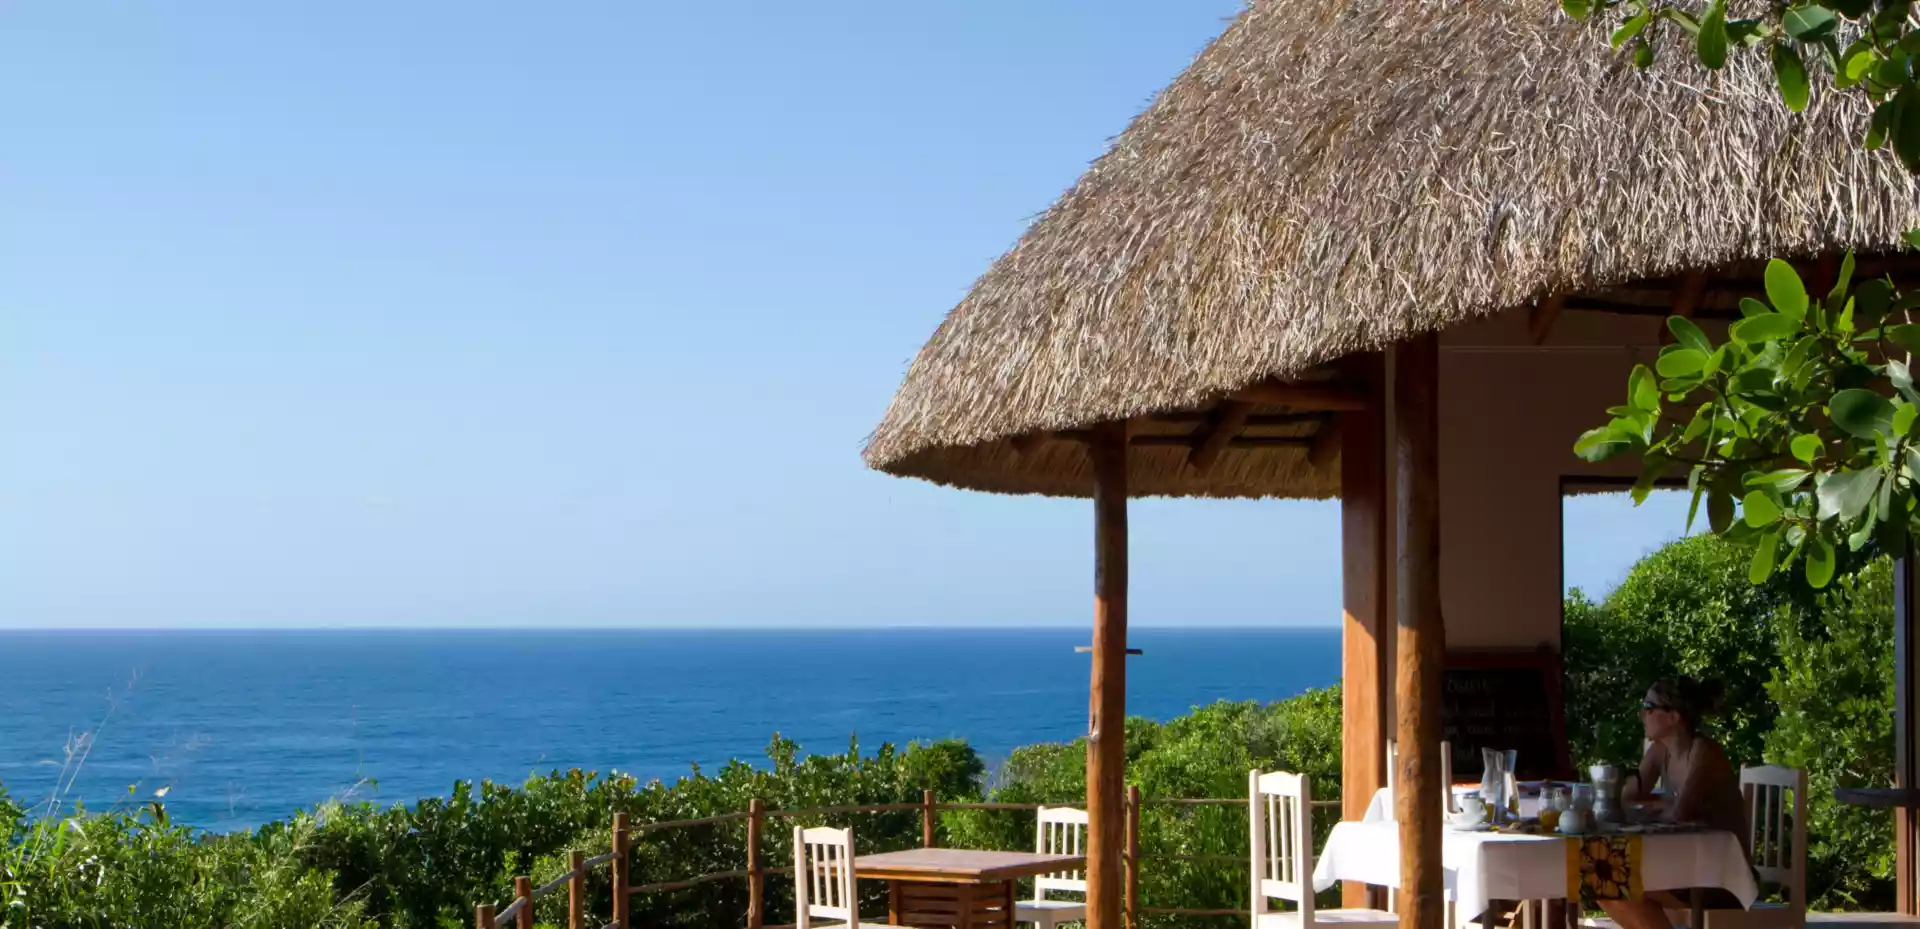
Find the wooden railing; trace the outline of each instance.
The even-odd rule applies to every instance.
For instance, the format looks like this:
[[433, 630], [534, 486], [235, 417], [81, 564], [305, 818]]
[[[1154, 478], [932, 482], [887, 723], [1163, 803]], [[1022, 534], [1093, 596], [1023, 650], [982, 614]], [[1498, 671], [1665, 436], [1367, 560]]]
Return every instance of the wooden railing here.
[[[1043, 805], [1036, 803], [969, 802], [942, 803], [927, 789], [920, 802], [769, 811], [758, 798], [751, 800], [748, 810], [696, 819], [630, 825], [626, 813], [615, 813], [609, 852], [588, 859], [581, 850], [570, 852], [569, 870], [546, 884], [535, 887], [530, 876], [515, 876], [512, 901], [501, 907], [486, 902], [476, 906], [475, 929], [534, 929], [534, 903], [565, 888], [568, 893], [567, 929], [632, 929], [631, 898], [636, 895], [681, 890], [714, 882], [747, 879], [749, 899], [746, 929], [789, 929], [765, 926], [765, 878], [792, 873], [792, 867], [766, 867], [759, 850], [766, 820], [792, 817], [921, 811], [923, 847], [934, 847], [938, 812], [946, 810], [1034, 811]], [[704, 874], [677, 881], [637, 885], [631, 883], [629, 852], [632, 837], [661, 830], [705, 826], [745, 820], [747, 825], [746, 868]], [[1141, 855], [1139, 848], [1139, 810], [1145, 806], [1246, 806], [1247, 798], [1143, 798], [1137, 786], [1128, 788], [1124, 864], [1125, 911], [1128, 929], [1136, 929], [1138, 915], [1146, 913], [1198, 916], [1245, 916], [1247, 910], [1139, 906], [1139, 864], [1156, 860], [1248, 864], [1247, 855]], [[612, 921], [590, 925], [586, 911], [586, 879], [592, 868], [611, 865]], [[1314, 808], [1339, 807], [1338, 800], [1315, 800]]]

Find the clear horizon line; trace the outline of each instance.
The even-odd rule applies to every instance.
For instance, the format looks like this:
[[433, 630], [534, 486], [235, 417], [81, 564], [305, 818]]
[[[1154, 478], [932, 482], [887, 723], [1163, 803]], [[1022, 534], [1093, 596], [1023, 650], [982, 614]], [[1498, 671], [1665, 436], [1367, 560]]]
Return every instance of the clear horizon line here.
[[[687, 632], [892, 631], [921, 630], [961, 631], [1064, 630], [1090, 629], [1091, 624], [951, 624], [905, 623], [897, 624], [831, 625], [422, 625], [309, 625], [287, 626], [0, 626], [0, 634], [15, 632], [114, 633], [143, 632], [477, 632], [502, 631], [579, 632], [634, 631]], [[1339, 622], [1315, 623], [1227, 624], [1132, 624], [1127, 628], [1164, 630], [1339, 629]]]

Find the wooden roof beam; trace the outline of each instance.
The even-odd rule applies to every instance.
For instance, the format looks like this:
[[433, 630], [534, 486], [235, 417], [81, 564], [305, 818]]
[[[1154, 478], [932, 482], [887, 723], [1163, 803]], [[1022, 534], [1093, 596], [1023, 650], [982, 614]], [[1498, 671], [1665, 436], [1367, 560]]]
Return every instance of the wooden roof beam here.
[[1042, 430], [1018, 435], [1011, 438], [1010, 443], [1017, 454], [1024, 458], [1029, 456], [1040, 449], [1049, 440], [1055, 436], [1051, 431]]
[[1339, 420], [1329, 420], [1321, 425], [1313, 436], [1307, 452], [1307, 460], [1310, 467], [1320, 469], [1331, 463], [1340, 450]]
[[1365, 410], [1369, 400], [1364, 392], [1336, 384], [1305, 384], [1265, 381], [1229, 393], [1226, 399], [1258, 406], [1281, 406], [1297, 412], [1345, 412]]
[[1229, 398], [1220, 403], [1210, 424], [1201, 432], [1188, 457], [1188, 464], [1198, 475], [1204, 475], [1212, 468], [1219, 456], [1244, 429], [1253, 408], [1253, 403]]

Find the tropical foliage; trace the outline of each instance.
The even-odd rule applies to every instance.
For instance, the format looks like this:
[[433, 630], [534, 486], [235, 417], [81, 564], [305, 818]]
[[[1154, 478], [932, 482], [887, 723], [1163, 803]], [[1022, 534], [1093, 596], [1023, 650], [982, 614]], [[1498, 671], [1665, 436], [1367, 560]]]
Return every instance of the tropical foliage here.
[[1888, 910], [1893, 902], [1893, 840], [1890, 814], [1839, 805], [1832, 797], [1836, 786], [1892, 786], [1892, 604], [1890, 563], [1882, 557], [1816, 595], [1782, 577], [1760, 586], [1749, 583], [1747, 549], [1707, 534], [1671, 544], [1640, 562], [1617, 589], [1599, 604], [1575, 590], [1567, 599], [1565, 621], [1569, 737], [1575, 761], [1633, 763], [1641, 754], [1642, 734], [1636, 710], [1646, 687], [1659, 678], [1683, 674], [1717, 680], [1726, 686], [1725, 705], [1707, 724], [1737, 764], [1776, 763], [1805, 769], [1809, 777], [1809, 892], [1816, 908]]
[[1882, 551], [1904, 551], [1915, 519], [1915, 482], [1920, 473], [1920, 447], [1913, 434], [1920, 401], [1906, 358], [1920, 345], [1920, 325], [1908, 321], [1909, 310], [1920, 305], [1920, 293], [1899, 293], [1889, 277], [1853, 280], [1854, 259], [1848, 255], [1827, 295], [1812, 296], [1791, 264], [1774, 259], [1764, 273], [1768, 301], [1741, 300], [1743, 319], [1729, 326], [1726, 340], [1717, 343], [1692, 321], [1676, 315], [1667, 321], [1676, 341], [1663, 349], [1655, 366], [1636, 365], [1628, 381], [1626, 402], [1608, 410], [1609, 422], [1582, 435], [1573, 450], [1591, 461], [1632, 454], [1643, 466], [1635, 500], [1643, 499], [1658, 480], [1684, 467], [1693, 500], [1690, 523], [1704, 502], [1711, 531], [1750, 550], [1749, 578], [1759, 584], [1778, 573], [1796, 574], [1818, 589]]

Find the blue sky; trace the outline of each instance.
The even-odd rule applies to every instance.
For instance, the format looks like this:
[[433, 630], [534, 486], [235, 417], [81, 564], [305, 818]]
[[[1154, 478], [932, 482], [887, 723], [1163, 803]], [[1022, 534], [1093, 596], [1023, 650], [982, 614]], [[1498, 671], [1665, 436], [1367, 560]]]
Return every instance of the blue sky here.
[[[13, 4], [0, 39], [0, 208], [0, 626], [692, 625], [1079, 624], [1088, 620], [1091, 515], [1085, 503], [962, 493], [865, 472], [857, 454], [915, 350], [976, 277], [1234, 13], [1237, 0], [976, 3], [210, 3], [118, 7], [110, 17], [75, 3]], [[1337, 620], [1337, 509], [1330, 504], [1147, 502], [1135, 508], [1134, 621], [1143, 624], [1325, 623]], [[1603, 587], [1677, 524], [1666, 511], [1595, 515], [1591, 563], [1569, 563], [1569, 583]]]

